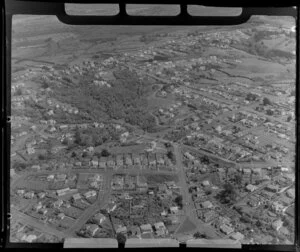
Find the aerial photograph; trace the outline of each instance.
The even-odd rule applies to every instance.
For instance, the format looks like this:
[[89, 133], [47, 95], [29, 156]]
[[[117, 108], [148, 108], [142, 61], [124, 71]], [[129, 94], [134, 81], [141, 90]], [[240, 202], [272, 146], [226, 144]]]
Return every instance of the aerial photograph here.
[[[293, 244], [295, 233], [295, 130], [296, 42], [294, 18], [286, 16], [253, 16], [244, 24], [228, 26], [128, 26], [68, 25], [60, 22], [56, 16], [28, 15], [14, 15], [12, 24], [11, 89], [10, 206], [10, 243], [62, 243], [68, 238], [100, 238], [133, 240], [140, 244], [155, 239], [172, 239], [192, 242], [222, 240], [242, 244]], [[166, 6], [132, 5], [129, 11], [135, 15], [153, 14], [165, 15], [175, 10]], [[89, 6], [88, 8], [72, 9], [86, 14], [96, 10], [103, 15], [115, 11], [111, 6]], [[210, 15], [223, 9], [195, 6], [194, 10]]]

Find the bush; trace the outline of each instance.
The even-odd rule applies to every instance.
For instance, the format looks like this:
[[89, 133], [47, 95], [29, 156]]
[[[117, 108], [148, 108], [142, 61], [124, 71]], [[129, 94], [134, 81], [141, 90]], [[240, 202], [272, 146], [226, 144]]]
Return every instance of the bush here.
[[126, 242], [126, 236], [124, 234], [120, 233], [118, 233], [116, 237], [117, 240], [119, 245], [124, 246]]
[[271, 100], [265, 97], [263, 99], [263, 104], [264, 106], [271, 105], [272, 105], [272, 102], [270, 101]]
[[103, 149], [101, 152], [101, 156], [106, 157], [110, 156], [111, 155], [109, 151], [107, 149]]
[[195, 234], [194, 232], [194, 235], [193, 235], [195, 239], [206, 238], [207, 238], [206, 234], [200, 233], [198, 230]]
[[183, 199], [181, 195], [179, 195], [174, 199], [176, 200], [174, 200], [177, 205], [181, 208], [183, 207], [183, 201], [182, 203]]
[[42, 154], [39, 154], [38, 157], [39, 160], [45, 160], [46, 158], [46, 156]]
[[14, 162], [13, 168], [17, 171], [21, 171], [25, 169], [26, 168], [26, 164], [20, 162], [16, 162], [15, 164]]

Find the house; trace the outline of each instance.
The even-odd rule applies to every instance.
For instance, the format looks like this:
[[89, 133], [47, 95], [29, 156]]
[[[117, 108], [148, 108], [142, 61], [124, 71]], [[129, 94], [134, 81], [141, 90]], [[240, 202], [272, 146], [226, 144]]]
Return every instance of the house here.
[[65, 218], [65, 214], [64, 213], [60, 213], [56, 216], [61, 220], [63, 220]]
[[172, 206], [174, 207], [170, 207], [170, 212], [173, 214], [177, 214], [179, 210], [179, 207], [177, 206]]
[[272, 203], [271, 208], [274, 212], [279, 213], [281, 213], [283, 211], [284, 207], [284, 206], [277, 201], [276, 201]]
[[87, 233], [92, 236], [94, 236], [99, 229], [99, 226], [95, 224], [90, 224], [92, 225], [88, 225], [86, 228]]
[[35, 153], [35, 149], [32, 147], [28, 147], [27, 150], [26, 150], [28, 155], [34, 154]]
[[209, 181], [207, 180], [206, 180], [201, 183], [203, 187], [204, 186], [205, 187], [210, 185]]
[[[11, 168], [10, 171], [10, 176], [12, 177], [16, 174], [15, 169]], [[15, 152], [15, 154], [16, 154], [16, 153]], [[11, 155], [11, 157], [12, 157], [12, 156]]]
[[93, 217], [93, 221], [98, 225], [101, 225], [106, 219], [106, 218], [103, 214], [99, 213], [98, 213]]
[[99, 168], [103, 168], [102, 169], [106, 168], [106, 164], [107, 158], [105, 157], [100, 157], [99, 164]]
[[243, 234], [239, 232], [234, 232], [236, 233], [232, 233], [230, 236], [230, 238], [234, 239], [232, 240], [242, 241], [244, 239], [244, 235]]
[[288, 207], [285, 211], [285, 215], [286, 214], [291, 217], [294, 218], [295, 214], [295, 208], [292, 206]]
[[81, 167], [82, 166], [82, 162], [78, 161], [77, 162], [76, 161], [74, 165], [78, 167]]
[[140, 156], [141, 161], [141, 165], [146, 166], [148, 166], [148, 159], [146, 155], [144, 154], [146, 153], [141, 153]]
[[140, 154], [134, 153], [133, 152], [132, 157], [134, 164], [138, 164], [137, 165], [141, 164], [141, 161], [139, 155]]
[[94, 152], [94, 147], [92, 146], [88, 146], [90, 147], [87, 147], [86, 151], [92, 153], [90, 152]]
[[208, 222], [215, 218], [216, 217], [216, 213], [212, 210], [208, 210], [210, 211], [206, 211], [203, 215], [203, 218], [204, 222]]
[[167, 211], [163, 210], [163, 212], [161, 212], [161, 216], [167, 216]]
[[33, 209], [36, 211], [40, 210], [43, 206], [42, 203], [43, 202], [39, 202], [33, 206]]
[[142, 192], [142, 191], [146, 192], [148, 188], [148, 186], [146, 178], [142, 176], [138, 175], [136, 178], [136, 185], [139, 191]]
[[63, 202], [63, 200], [59, 199], [57, 201], [53, 202], [53, 207], [56, 208], [60, 208], [62, 206]]
[[165, 182], [165, 184], [168, 188], [172, 189], [170, 188], [174, 188], [177, 187], [175, 182], [173, 181], [169, 181]]
[[252, 170], [253, 174], [257, 175], [261, 175], [262, 171], [262, 169], [260, 168], [253, 168]]
[[127, 229], [128, 231], [128, 233], [129, 235], [139, 237], [141, 235], [141, 231], [139, 227], [137, 226], [132, 226]]
[[165, 235], [167, 232], [167, 230], [163, 222], [158, 222], [154, 224], [154, 227], [157, 235], [160, 236]]
[[92, 160], [90, 161], [92, 162], [90, 162], [92, 166], [97, 168], [99, 164], [98, 160], [94, 159]]
[[174, 215], [170, 216], [168, 218], [171, 222], [172, 225], [179, 223], [179, 219], [178, 216]]
[[234, 232], [234, 229], [226, 224], [224, 224], [220, 226], [220, 228], [221, 232], [222, 232], [227, 235], [232, 234], [230, 233]]
[[145, 225], [141, 225], [140, 228], [142, 233], [151, 233], [153, 231], [152, 228], [151, 224], [143, 224]]
[[56, 192], [59, 197], [65, 195], [68, 191], [69, 193], [70, 188], [69, 187], [65, 188], [56, 190]]
[[123, 166], [124, 162], [123, 161], [123, 155], [122, 154], [118, 154], [116, 157], [116, 162], [117, 166]]
[[75, 202], [76, 202], [76, 201], [81, 199], [81, 197], [80, 193], [77, 193], [72, 196], [72, 201]]
[[113, 203], [109, 203], [106, 209], [108, 213], [109, 212], [112, 212], [116, 209], [117, 205]]
[[167, 190], [167, 186], [164, 184], [159, 184], [158, 189], [159, 192], [162, 193], [166, 191]]
[[244, 167], [243, 172], [245, 175], [250, 175], [251, 173], [251, 169], [247, 168], [245, 168]]
[[33, 165], [31, 168], [31, 169], [39, 171], [41, 169], [40, 165]]
[[272, 228], [277, 231], [282, 227], [283, 223], [284, 222], [280, 219], [277, 220], [272, 223]]
[[90, 187], [95, 189], [99, 189], [100, 187], [100, 186], [97, 181], [93, 181], [90, 183]]
[[266, 190], [270, 192], [277, 193], [279, 191], [279, 187], [276, 185], [268, 185], [265, 187], [265, 191]]
[[252, 192], [256, 190], [257, 188], [257, 187], [251, 184], [248, 184], [246, 187], [246, 189], [247, 191]]
[[95, 190], [90, 190], [92, 191], [89, 191], [85, 193], [84, 194], [85, 199], [86, 198], [95, 197], [97, 194]]
[[38, 210], [39, 213], [43, 215], [47, 215], [45, 214], [49, 211], [47, 209], [43, 208], [42, 208]]
[[260, 198], [252, 197], [250, 195], [249, 199], [248, 203], [247, 201], [248, 205], [250, 205], [252, 207], [256, 207], [260, 205], [261, 203], [262, 202], [258, 199]]
[[[68, 179], [69, 181], [73, 181], [77, 178], [76, 174], [72, 174], [74, 175], [69, 175]], [[73, 166], [69, 167], [72, 168], [72, 167]], [[68, 164], [67, 163], [67, 165], [68, 165]]]
[[287, 197], [284, 196], [280, 198], [280, 203], [281, 203], [286, 206], [289, 206], [293, 201], [293, 200]]
[[128, 167], [128, 165], [132, 165], [133, 164], [132, 159], [130, 154], [126, 154], [125, 157], [125, 163]]
[[290, 190], [289, 188], [286, 192], [287, 197], [292, 198], [290, 199], [295, 199], [295, 189], [290, 188]]
[[135, 177], [131, 176], [126, 176], [124, 180], [124, 189], [129, 190], [134, 190], [135, 188]]
[[67, 208], [70, 208], [71, 206], [71, 204], [69, 202], [65, 202], [64, 206]]
[[34, 196], [34, 192], [28, 192], [24, 194], [24, 198], [28, 199], [32, 199]]
[[95, 174], [92, 178], [91, 176], [91, 180], [98, 181], [103, 181], [103, 177], [102, 174]]
[[31, 243], [37, 239], [37, 236], [32, 234], [28, 235], [24, 234], [21, 239], [23, 241], [27, 241], [25, 242]]
[[159, 165], [164, 165], [165, 163], [164, 159], [162, 154], [158, 153], [156, 153], [156, 158], [158, 166]]
[[66, 180], [67, 176], [66, 174], [58, 174], [57, 173], [56, 178], [58, 181], [62, 181]]
[[213, 204], [209, 201], [203, 201], [205, 202], [201, 202], [201, 207], [204, 208], [209, 209], [213, 208]]
[[185, 152], [184, 155], [187, 159], [192, 160], [194, 160], [196, 158], [188, 152]]
[[148, 158], [149, 166], [156, 166], [156, 159], [154, 154], [153, 153], [149, 153]]
[[17, 194], [20, 196], [24, 194], [25, 192], [25, 190], [23, 189], [19, 189], [18, 191], [17, 189]]
[[45, 192], [42, 192], [38, 193], [38, 198], [42, 199], [43, 198], [47, 195], [46, 194]]
[[116, 229], [116, 233], [121, 233], [126, 234], [127, 233], [127, 229], [126, 226], [121, 226]]

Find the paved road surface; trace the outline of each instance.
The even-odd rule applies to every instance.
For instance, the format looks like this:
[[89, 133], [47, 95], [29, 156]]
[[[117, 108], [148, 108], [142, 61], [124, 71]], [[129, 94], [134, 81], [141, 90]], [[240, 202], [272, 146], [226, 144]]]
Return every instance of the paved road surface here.
[[32, 226], [36, 229], [41, 231], [41, 232], [50, 234], [55, 236], [61, 238], [71, 237], [68, 233], [59, 231], [55, 228], [53, 228], [47, 224], [42, 223], [40, 222], [36, 219], [32, 217], [22, 213], [17, 210], [13, 209], [12, 210], [12, 218], [13, 218], [21, 222], [23, 223], [21, 224], [26, 224], [30, 226]]
[[181, 150], [178, 144], [173, 144], [174, 150], [174, 154], [176, 158], [176, 168], [178, 172], [179, 183], [178, 183], [181, 188], [181, 192], [183, 199], [183, 210], [185, 217], [181, 220], [180, 224], [175, 231], [175, 236], [181, 236], [178, 232], [183, 224], [187, 218], [197, 226], [198, 227], [194, 230], [200, 230], [200, 232], [205, 233], [209, 236], [211, 237], [218, 238], [219, 236], [212, 226], [209, 225], [204, 223], [200, 220], [198, 218], [193, 206], [194, 204], [191, 195], [188, 190], [188, 185], [186, 181], [186, 178], [184, 168], [182, 161], [182, 155]]
[[72, 235], [76, 235], [76, 231], [80, 230], [83, 225], [98, 211], [105, 206], [108, 202], [111, 190], [111, 186], [110, 185], [111, 181], [112, 173], [106, 175], [105, 182], [105, 190], [103, 191], [99, 191], [98, 196], [96, 202], [86, 209], [81, 215], [70, 228], [66, 231], [67, 233]]

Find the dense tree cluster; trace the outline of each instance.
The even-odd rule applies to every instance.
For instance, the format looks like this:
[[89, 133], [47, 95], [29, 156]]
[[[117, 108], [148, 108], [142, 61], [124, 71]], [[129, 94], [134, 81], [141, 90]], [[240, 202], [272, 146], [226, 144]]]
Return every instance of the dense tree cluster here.
[[72, 88], [65, 86], [60, 87], [55, 90], [54, 94], [57, 99], [70, 104], [78, 108], [83, 114], [85, 113], [90, 116], [90, 119], [109, 118], [118, 119], [122, 119], [131, 124], [140, 126], [144, 130], [151, 130], [155, 125], [155, 118], [147, 111], [147, 96], [151, 91], [151, 85], [145, 80], [141, 81], [136, 74], [126, 70], [121, 70], [113, 72], [116, 80], [111, 83], [112, 87], [96, 87], [93, 85], [87, 85], [91, 81], [87, 76], [79, 86], [71, 82]]
[[75, 143], [82, 146], [98, 146], [103, 144], [109, 141], [119, 140], [119, 135], [115, 128], [111, 127], [107, 127], [105, 128], [99, 128], [81, 129], [77, 128], [75, 132], [74, 139], [74, 143]]

